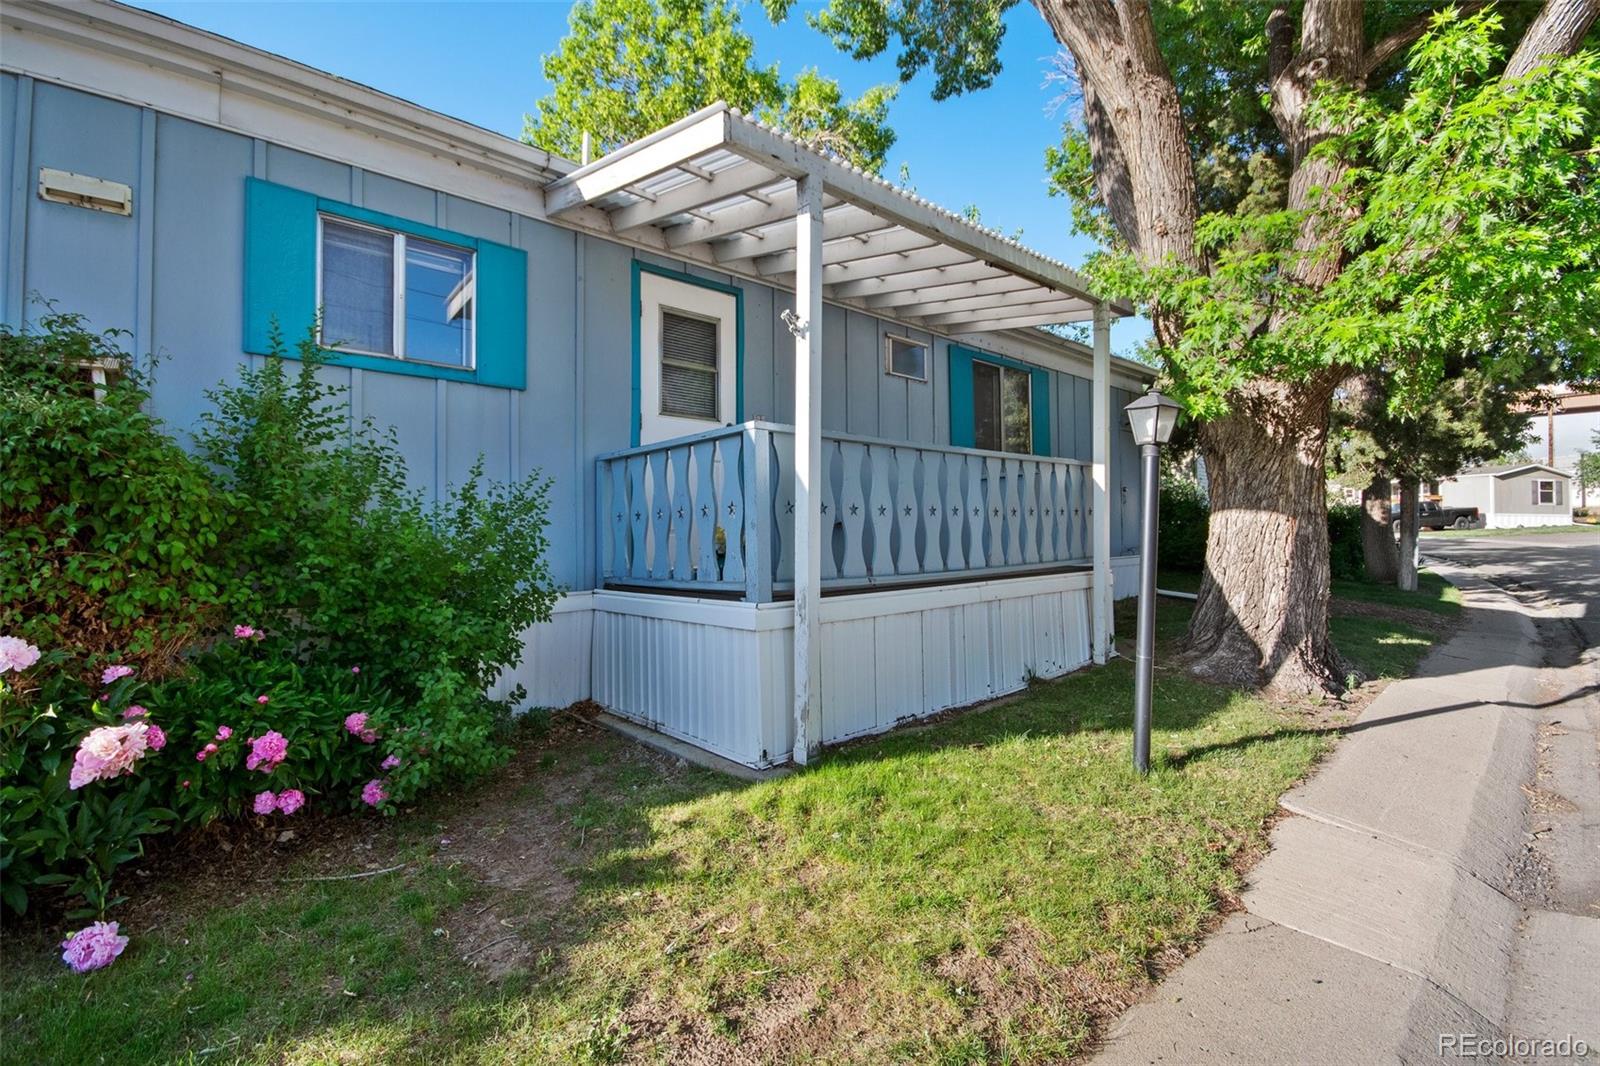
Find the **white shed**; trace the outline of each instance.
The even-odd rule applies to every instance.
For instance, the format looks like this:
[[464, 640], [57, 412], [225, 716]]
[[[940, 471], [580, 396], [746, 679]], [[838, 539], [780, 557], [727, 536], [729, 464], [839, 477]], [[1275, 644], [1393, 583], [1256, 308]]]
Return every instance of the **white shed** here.
[[1440, 504], [1446, 507], [1477, 507], [1484, 516], [1486, 528], [1509, 528], [1535, 526], [1566, 525], [1572, 523], [1572, 505], [1568, 487], [1572, 474], [1552, 466], [1535, 463], [1478, 466], [1439, 482]]

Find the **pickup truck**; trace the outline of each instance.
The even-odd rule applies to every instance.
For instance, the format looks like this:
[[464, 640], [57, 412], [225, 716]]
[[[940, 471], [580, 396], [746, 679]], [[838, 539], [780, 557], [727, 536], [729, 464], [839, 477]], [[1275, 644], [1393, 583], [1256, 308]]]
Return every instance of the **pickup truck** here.
[[[1420, 528], [1428, 530], [1441, 530], [1449, 528], [1462, 529], [1477, 528], [1480, 524], [1480, 513], [1476, 507], [1444, 507], [1433, 501], [1420, 501], [1418, 505]], [[1397, 524], [1400, 518], [1400, 505], [1394, 504], [1391, 508], [1392, 520]]]

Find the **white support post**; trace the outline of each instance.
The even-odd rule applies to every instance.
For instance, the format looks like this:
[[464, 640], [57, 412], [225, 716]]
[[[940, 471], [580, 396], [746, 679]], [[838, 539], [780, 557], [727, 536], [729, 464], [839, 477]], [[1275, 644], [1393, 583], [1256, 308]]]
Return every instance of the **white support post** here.
[[1110, 317], [1107, 305], [1100, 303], [1095, 305], [1093, 317], [1092, 440], [1091, 452], [1093, 484], [1092, 509], [1092, 658], [1097, 665], [1108, 661], [1112, 644], [1112, 608], [1109, 476], [1111, 411], [1110, 406]]
[[793, 760], [802, 766], [819, 747], [821, 711], [819, 619], [822, 534], [821, 449], [821, 385], [823, 293], [823, 191], [821, 175], [812, 172], [797, 178], [795, 316], [790, 329], [795, 333], [795, 468], [793, 641], [795, 741]]

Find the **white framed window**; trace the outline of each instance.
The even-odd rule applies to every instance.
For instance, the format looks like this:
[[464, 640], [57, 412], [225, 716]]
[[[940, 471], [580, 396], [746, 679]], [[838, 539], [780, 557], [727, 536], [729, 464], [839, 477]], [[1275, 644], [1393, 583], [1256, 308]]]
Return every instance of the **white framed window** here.
[[1026, 370], [976, 360], [972, 362], [974, 417], [974, 447], [985, 450], [1024, 453], [1032, 453], [1032, 374]]
[[1560, 503], [1556, 480], [1536, 479], [1533, 483], [1533, 501], [1535, 505], [1554, 505]]
[[928, 346], [920, 342], [907, 337], [887, 335], [885, 339], [885, 370], [887, 374], [924, 382], [928, 380]]
[[475, 365], [476, 341], [475, 314], [476, 252], [430, 239], [328, 215], [318, 215], [318, 303], [322, 313], [320, 344], [343, 351], [471, 370]]
[[700, 432], [734, 422], [737, 409], [737, 299], [733, 294], [646, 271], [639, 276], [639, 381], [640, 385], [639, 442], [647, 443]]

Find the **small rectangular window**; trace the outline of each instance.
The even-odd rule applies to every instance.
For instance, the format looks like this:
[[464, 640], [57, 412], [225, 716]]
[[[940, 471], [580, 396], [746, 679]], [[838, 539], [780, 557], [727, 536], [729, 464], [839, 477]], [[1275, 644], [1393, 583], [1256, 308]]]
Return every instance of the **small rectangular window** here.
[[333, 348], [471, 370], [474, 364], [475, 254], [469, 250], [402, 233], [324, 216], [321, 220], [319, 303], [322, 313], [321, 343]]
[[888, 335], [886, 339], [886, 370], [888, 374], [923, 381], [927, 381], [927, 346], [907, 338]]
[[1535, 504], [1540, 505], [1553, 505], [1557, 502], [1556, 495], [1556, 483], [1552, 480], [1537, 480], [1534, 482], [1535, 488]]
[[661, 331], [661, 414], [713, 421], [719, 420], [718, 403], [718, 344], [719, 324], [715, 321], [663, 309]]
[[973, 365], [974, 446], [979, 449], [1027, 454], [1032, 452], [1031, 399], [1032, 374], [1027, 371], [974, 360]]

